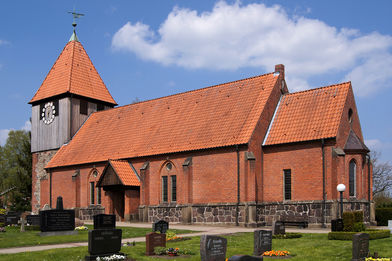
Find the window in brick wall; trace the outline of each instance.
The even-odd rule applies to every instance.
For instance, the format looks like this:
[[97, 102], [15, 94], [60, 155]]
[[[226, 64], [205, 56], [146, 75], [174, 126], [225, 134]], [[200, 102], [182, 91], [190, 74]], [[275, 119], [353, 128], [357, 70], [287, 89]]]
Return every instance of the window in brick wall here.
[[97, 204], [101, 204], [101, 187], [97, 187]]
[[351, 197], [355, 197], [356, 193], [356, 165], [355, 160], [351, 160], [349, 164], [349, 196]]
[[291, 192], [291, 169], [285, 169], [284, 172], [284, 200], [291, 200], [292, 197]]
[[94, 203], [94, 193], [95, 187], [94, 182], [90, 182], [90, 204], [93, 205], [94, 205], [95, 201]]
[[104, 105], [99, 103], [98, 105], [97, 103], [97, 111], [101, 111], [104, 110]]
[[177, 186], [176, 175], [172, 175], [171, 178], [171, 201], [174, 202], [176, 201], [177, 197]]
[[163, 202], [167, 202], [168, 200], [168, 177], [166, 176], [162, 176], [162, 200]]

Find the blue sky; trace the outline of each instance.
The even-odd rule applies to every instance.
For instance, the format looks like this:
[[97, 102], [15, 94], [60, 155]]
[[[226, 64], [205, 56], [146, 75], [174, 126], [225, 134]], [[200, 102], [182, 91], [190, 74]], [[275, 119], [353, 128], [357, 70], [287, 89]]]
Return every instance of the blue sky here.
[[353, 86], [365, 141], [369, 147], [382, 153], [381, 160], [392, 162], [392, 122], [390, 114], [392, 107], [392, 23], [390, 17], [392, 1], [366, 1], [348, 0], [312, 1], [308, 0], [290, 1], [267, 0], [249, 1], [146, 0], [142, 1], [111, 1], [95, 0], [51, 1], [47, 0], [33, 1], [1, 1], [0, 32], [0, 78], [1, 98], [0, 145], [4, 144], [8, 131], [12, 129], [28, 129], [31, 107], [27, 104], [37, 90], [71, 35], [72, 31], [72, 16], [66, 12], [71, 11], [75, 4], [76, 10], [86, 15], [78, 20], [77, 35], [111, 93], [119, 105], [129, 104], [136, 99], [145, 100], [271, 72], [276, 64], [283, 63], [286, 67], [286, 78], [290, 92], [328, 85], [351, 80]]

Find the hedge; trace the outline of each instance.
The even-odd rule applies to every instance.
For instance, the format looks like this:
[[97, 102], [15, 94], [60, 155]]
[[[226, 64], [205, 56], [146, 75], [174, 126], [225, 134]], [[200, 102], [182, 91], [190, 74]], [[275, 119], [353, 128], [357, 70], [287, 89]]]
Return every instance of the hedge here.
[[376, 208], [376, 213], [375, 211], [377, 224], [379, 226], [387, 226], [388, 224], [388, 220], [392, 220], [392, 208]]
[[[359, 232], [329, 232], [328, 235], [328, 239], [331, 240], [352, 240], [352, 236]], [[363, 232], [369, 234], [369, 239], [372, 240], [377, 239], [386, 238], [390, 237], [390, 230], [367, 230]]]

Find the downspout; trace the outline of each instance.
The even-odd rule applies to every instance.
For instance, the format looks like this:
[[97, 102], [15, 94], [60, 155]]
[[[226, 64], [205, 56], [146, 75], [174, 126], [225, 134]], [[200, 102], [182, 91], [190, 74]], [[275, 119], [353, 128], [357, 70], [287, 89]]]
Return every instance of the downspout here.
[[367, 155], [368, 163], [367, 161], [368, 169], [368, 207], [369, 221], [369, 225], [371, 222], [371, 189], [370, 182], [371, 184], [370, 175], [370, 169], [371, 159], [369, 154]]
[[322, 170], [323, 188], [323, 195], [322, 212], [322, 227], [325, 228], [326, 226], [325, 217], [326, 219], [326, 212], [325, 214], [326, 208], [326, 199], [325, 182], [325, 148], [325, 143], [324, 139], [321, 139], [322, 157]]
[[50, 181], [49, 179], [50, 184], [48, 185], [50, 185], [49, 190], [49, 200], [50, 198], [49, 205], [51, 209], [52, 207], [52, 172], [53, 171], [49, 170], [49, 175]]
[[236, 145], [237, 161], [237, 196], [236, 213], [236, 226], [239, 226], [239, 213], [240, 195], [240, 158], [239, 149], [238, 145]]

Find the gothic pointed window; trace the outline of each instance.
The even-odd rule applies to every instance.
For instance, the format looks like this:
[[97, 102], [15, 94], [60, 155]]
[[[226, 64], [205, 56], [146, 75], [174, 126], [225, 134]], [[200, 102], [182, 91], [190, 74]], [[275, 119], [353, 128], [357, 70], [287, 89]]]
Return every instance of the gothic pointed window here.
[[351, 197], [355, 197], [356, 195], [356, 165], [355, 160], [351, 160], [349, 164], [349, 196]]

